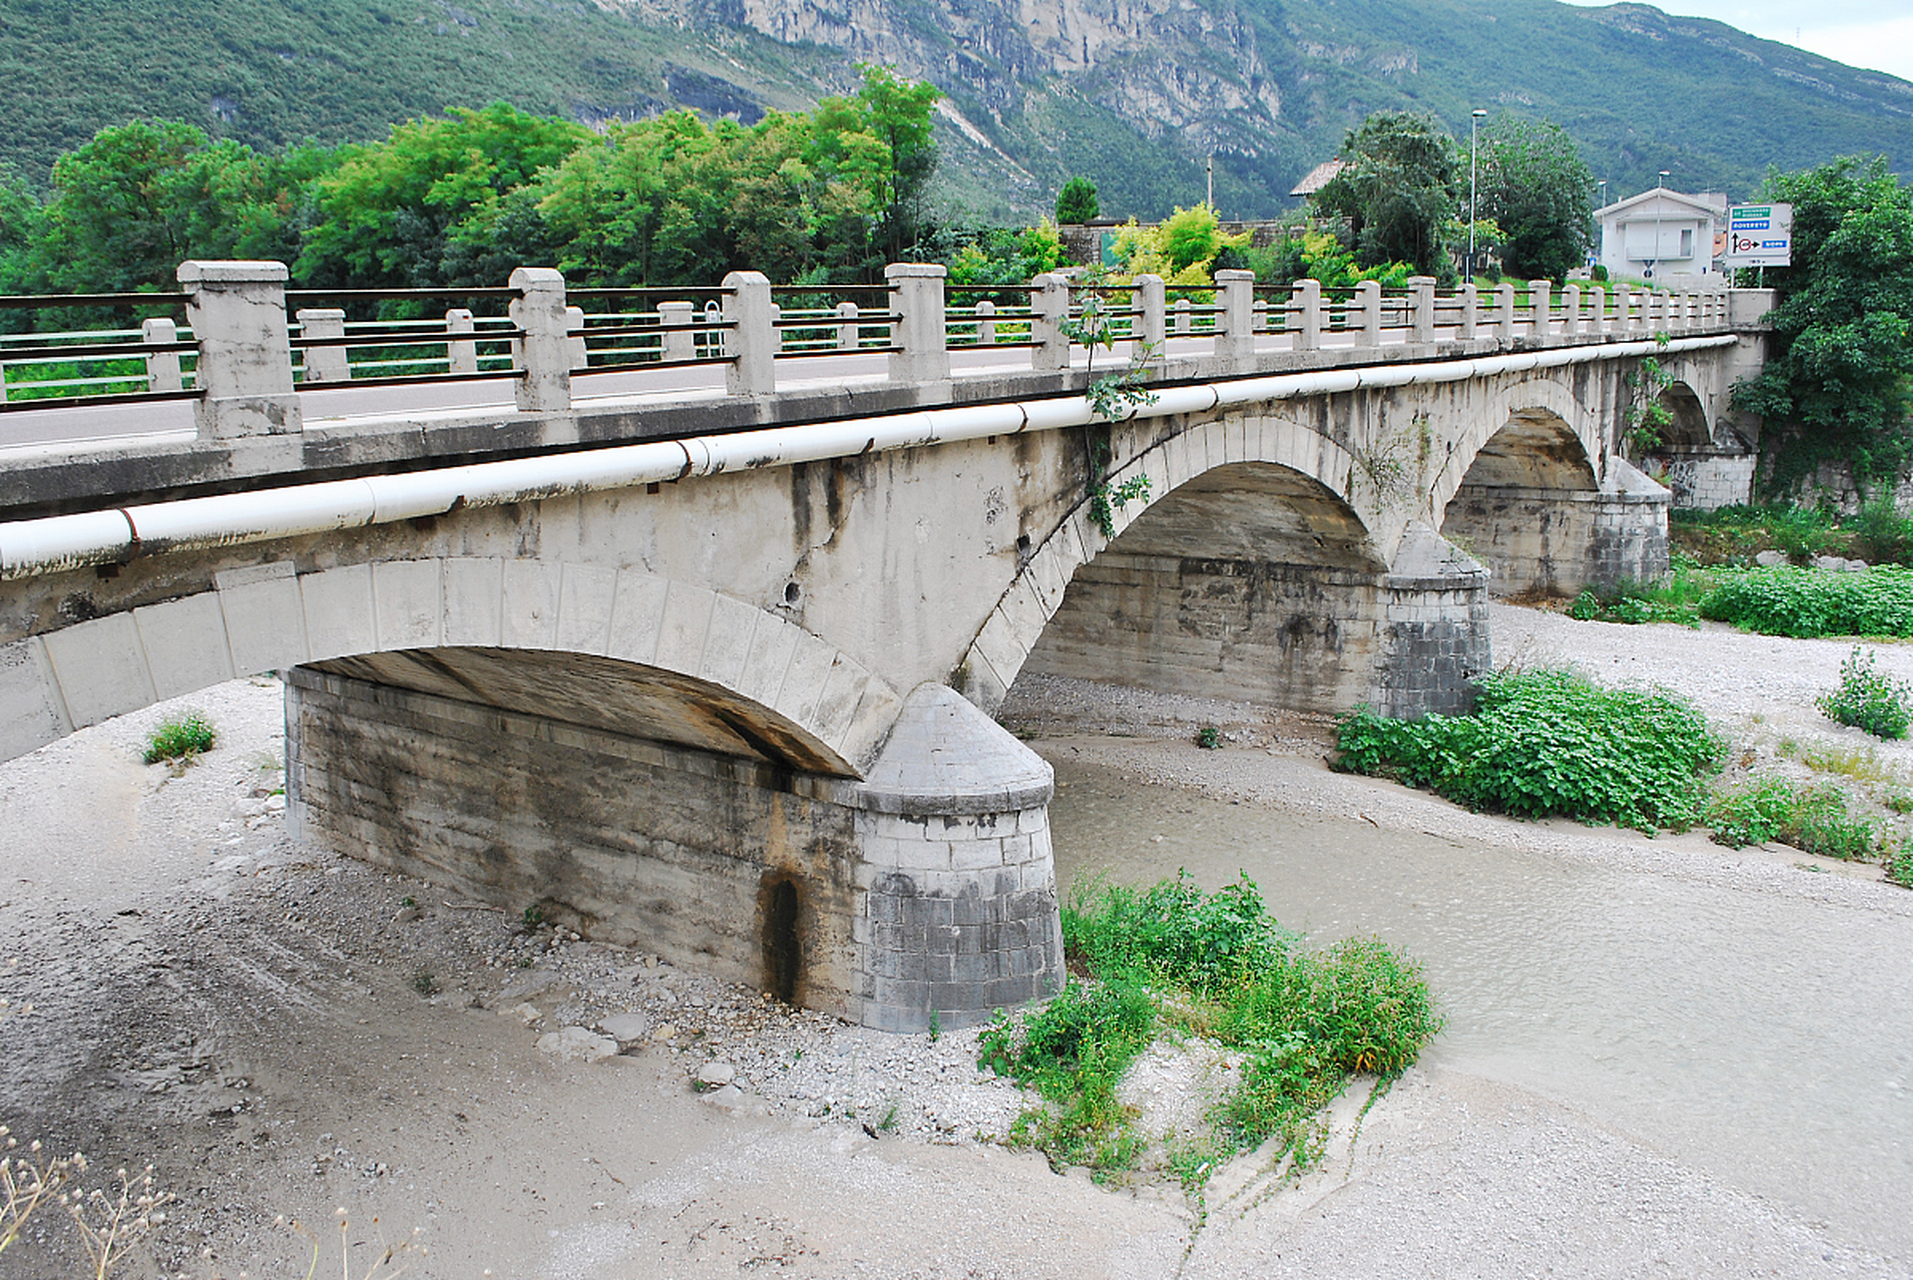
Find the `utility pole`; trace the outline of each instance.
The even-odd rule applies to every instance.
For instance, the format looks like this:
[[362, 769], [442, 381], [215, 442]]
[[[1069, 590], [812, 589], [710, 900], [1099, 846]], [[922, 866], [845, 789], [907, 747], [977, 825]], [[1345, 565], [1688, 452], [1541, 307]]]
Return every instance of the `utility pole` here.
[[1208, 156], [1206, 164], [1207, 182], [1206, 204], [1212, 214], [1215, 210], [1213, 190], [1213, 171], [1214, 157], [1213, 152]]
[[1485, 109], [1474, 109], [1471, 114], [1470, 204], [1469, 209], [1469, 243], [1465, 268], [1465, 281], [1472, 284], [1476, 253], [1477, 191], [1477, 127], [1480, 119], [1485, 118], [1488, 113]]

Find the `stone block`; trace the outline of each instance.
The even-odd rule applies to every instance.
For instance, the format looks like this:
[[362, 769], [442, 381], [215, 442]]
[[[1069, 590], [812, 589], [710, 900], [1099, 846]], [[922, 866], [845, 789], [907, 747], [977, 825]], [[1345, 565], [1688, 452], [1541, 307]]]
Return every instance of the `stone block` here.
[[219, 598], [215, 592], [206, 592], [157, 605], [138, 608], [132, 612], [156, 697], [163, 699], [178, 696], [224, 682], [234, 677]]
[[778, 699], [800, 635], [800, 627], [765, 616], [755, 629], [737, 688], [741, 694], [766, 707], [774, 706]]
[[304, 662], [309, 655], [299, 583], [291, 561], [278, 561], [217, 574], [215, 578], [233, 672], [238, 675], [248, 675]]
[[562, 566], [537, 560], [506, 560], [503, 567], [499, 644], [509, 648], [551, 649], [555, 646], [559, 613]]
[[432, 559], [381, 562], [373, 567], [373, 593], [378, 648], [390, 650], [436, 647], [440, 642], [443, 613], [442, 561]]
[[501, 642], [503, 583], [503, 559], [494, 558], [458, 557], [444, 560], [442, 575], [442, 618], [440, 631], [443, 643], [449, 646], [497, 647]]
[[313, 660], [375, 652], [378, 645], [372, 596], [372, 572], [369, 564], [339, 567], [299, 576], [299, 583], [310, 656]]
[[149, 704], [156, 699], [132, 614], [118, 614], [74, 625], [46, 635], [41, 639], [71, 724], [77, 729]]
[[716, 593], [675, 580], [670, 582], [659, 626], [655, 665], [673, 671], [696, 675], [700, 669], [716, 598]]
[[655, 661], [670, 583], [667, 579], [632, 569], [622, 569], [618, 573], [609, 627], [606, 652], [608, 656], [626, 661], [649, 664]]
[[[753, 637], [763, 612], [722, 593], [715, 595], [707, 637], [698, 673], [703, 678], [728, 689], [737, 689], [743, 680]], [[774, 620], [765, 619], [766, 625], [777, 625]]]
[[613, 607], [618, 593], [619, 572], [611, 567], [565, 563], [561, 572], [556, 639], [556, 647], [567, 651], [604, 655], [609, 647]]
[[50, 742], [71, 731], [41, 639], [36, 636], [0, 646], [0, 758], [10, 759]]

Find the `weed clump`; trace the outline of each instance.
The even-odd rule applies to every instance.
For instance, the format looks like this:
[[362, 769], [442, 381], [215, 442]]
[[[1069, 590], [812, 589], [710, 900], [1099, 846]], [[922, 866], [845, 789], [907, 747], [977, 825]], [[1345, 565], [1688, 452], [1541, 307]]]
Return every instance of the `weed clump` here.
[[1832, 784], [1797, 784], [1781, 777], [1766, 777], [1718, 794], [1710, 806], [1706, 818], [1714, 842], [1733, 848], [1778, 841], [1810, 853], [1848, 860], [1884, 860], [1891, 874], [1891, 860], [1898, 843], [1886, 825], [1879, 820], [1849, 813], [1846, 791]]
[[1493, 810], [1525, 818], [1564, 816], [1592, 824], [1614, 824], [1651, 832], [1660, 828], [1685, 829], [1701, 818], [1706, 806], [1706, 779], [1718, 770], [1726, 746], [1698, 709], [1674, 694], [1660, 690], [1606, 688], [1567, 670], [1537, 670], [1492, 676], [1480, 682], [1474, 713], [1464, 716], [1429, 715], [1417, 720], [1393, 720], [1359, 707], [1338, 726], [1339, 769], [1388, 778], [1434, 792], [1476, 810]]
[[1185, 872], [1142, 891], [1095, 881], [1076, 887], [1063, 913], [1064, 937], [1072, 968], [1085, 973], [1042, 1009], [999, 1019], [982, 1036], [979, 1065], [1038, 1090], [1048, 1105], [1025, 1112], [1010, 1137], [1043, 1150], [1054, 1163], [1084, 1163], [1104, 1175], [1132, 1165], [1147, 1143], [1116, 1091], [1130, 1064], [1161, 1034], [1207, 1038], [1242, 1056], [1240, 1083], [1209, 1112], [1209, 1132], [1170, 1159], [1193, 1190], [1218, 1160], [1278, 1136], [1276, 1160], [1288, 1157], [1295, 1172], [1317, 1161], [1326, 1138], [1324, 1110], [1359, 1071], [1391, 1078], [1412, 1063], [1442, 1025], [1418, 965], [1377, 940], [1351, 940], [1313, 951], [1268, 915], [1254, 884], [1246, 879], [1206, 895]]
[[143, 762], [150, 764], [173, 760], [189, 763], [196, 756], [212, 749], [217, 739], [216, 730], [200, 712], [189, 712], [182, 716], [164, 720], [147, 735]]
[[1824, 715], [1841, 724], [1859, 728], [1879, 738], [1893, 740], [1904, 739], [1913, 720], [1913, 708], [1908, 707], [1913, 694], [1906, 682], [1876, 671], [1876, 654], [1856, 646], [1842, 663], [1840, 686], [1815, 700]]

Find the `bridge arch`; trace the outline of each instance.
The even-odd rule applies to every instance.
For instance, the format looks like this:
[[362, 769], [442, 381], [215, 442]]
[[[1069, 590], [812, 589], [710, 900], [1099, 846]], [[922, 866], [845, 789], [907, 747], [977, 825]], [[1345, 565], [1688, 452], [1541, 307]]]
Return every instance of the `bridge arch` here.
[[[903, 700], [889, 684], [847, 655], [784, 618], [708, 589], [636, 570], [582, 564], [487, 557], [428, 557], [371, 562], [298, 574], [289, 561], [219, 574], [213, 589], [36, 634], [0, 649], [0, 697], [24, 712], [7, 718], [6, 756], [16, 755], [104, 719], [259, 671], [309, 667], [422, 689], [518, 688], [499, 704], [506, 711], [512, 699], [561, 698], [591, 724], [595, 697], [600, 722], [616, 707], [638, 718], [618, 730], [812, 773], [857, 778], [875, 757]], [[516, 664], [519, 683], [493, 679], [505, 663]]]
[[1138, 561], [1201, 559], [1224, 563], [1269, 558], [1269, 543], [1301, 551], [1309, 568], [1373, 581], [1386, 572], [1388, 562], [1374, 534], [1375, 516], [1346, 498], [1357, 463], [1349, 450], [1313, 428], [1274, 413], [1250, 411], [1192, 425], [1141, 450], [1108, 480], [1114, 490], [1136, 476], [1148, 479], [1147, 494], [1110, 510], [1111, 536], [1099, 529], [1088, 501], [1077, 504], [1032, 553], [978, 631], [957, 672], [965, 694], [987, 710], [998, 707], [1063, 605], [1068, 591], [1085, 567], [1113, 550]]
[[1668, 414], [1667, 422], [1661, 433], [1662, 445], [1678, 450], [1704, 449], [1712, 444], [1713, 434], [1706, 407], [1695, 389], [1684, 381], [1675, 380], [1668, 383], [1656, 397], [1657, 402]]
[[1568, 386], [1551, 378], [1530, 378], [1495, 388], [1467, 413], [1444, 465], [1431, 484], [1430, 511], [1442, 514], [1464, 484], [1491, 482], [1474, 470], [1485, 449], [1508, 460], [1490, 463], [1486, 469], [1506, 474], [1510, 483], [1525, 457], [1534, 478], [1524, 483], [1537, 484], [1565, 481], [1576, 490], [1598, 488], [1608, 447], [1593, 414], [1582, 405]]

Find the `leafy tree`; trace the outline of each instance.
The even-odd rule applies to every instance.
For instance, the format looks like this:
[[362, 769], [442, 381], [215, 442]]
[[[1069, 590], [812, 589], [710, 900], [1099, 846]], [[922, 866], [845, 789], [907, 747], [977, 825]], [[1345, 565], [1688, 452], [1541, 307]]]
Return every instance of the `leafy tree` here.
[[34, 252], [44, 233], [44, 210], [40, 201], [11, 164], [0, 162], [0, 294], [33, 292], [39, 289], [39, 265], [34, 258]]
[[285, 167], [230, 139], [214, 143], [198, 128], [176, 121], [135, 121], [99, 131], [90, 141], [59, 159], [53, 170], [53, 195], [37, 228], [34, 276], [51, 288], [75, 291], [120, 291], [171, 286], [178, 263], [189, 258], [250, 256], [277, 244], [291, 204]]
[[[556, 165], [592, 138], [589, 131], [569, 121], [533, 116], [500, 102], [480, 110], [454, 109], [447, 118], [428, 118], [394, 126], [384, 143], [347, 149], [338, 168], [318, 179], [314, 192], [316, 220], [308, 232], [293, 273], [304, 282], [322, 285], [351, 283], [363, 287], [431, 287], [446, 283], [447, 255], [465, 223], [480, 225], [498, 218], [497, 202], [548, 166]], [[468, 243], [475, 233], [470, 225], [461, 231]]]
[[1346, 133], [1341, 154], [1346, 166], [1312, 197], [1320, 212], [1346, 220], [1349, 244], [1362, 267], [1398, 260], [1408, 263], [1421, 273], [1446, 278], [1454, 275], [1443, 231], [1459, 209], [1463, 173], [1454, 141], [1430, 115], [1382, 110]]
[[[1001, 228], [979, 228], [965, 235], [966, 241], [948, 259], [951, 289], [982, 290], [995, 288], [1007, 290], [1025, 286], [1036, 276], [1052, 272], [1066, 260], [1055, 225], [1045, 220], [1038, 225], [1020, 230]], [[994, 302], [1012, 301], [1012, 295], [993, 296]], [[980, 295], [972, 292], [970, 300]]]
[[1100, 209], [1096, 184], [1086, 176], [1076, 176], [1071, 178], [1062, 186], [1057, 197], [1055, 209], [1056, 220], [1059, 224], [1068, 223], [1085, 223], [1099, 216]]
[[1794, 217], [1792, 266], [1766, 270], [1776, 294], [1768, 361], [1759, 375], [1735, 386], [1735, 406], [1760, 414], [1769, 424], [1766, 486], [1771, 493], [1788, 493], [1823, 461], [1847, 460], [1857, 486], [1892, 485], [1913, 462], [1913, 434], [1908, 420], [1913, 404], [1913, 193], [1890, 173], [1885, 157], [1848, 156], [1804, 172], [1768, 174], [1764, 198], [1792, 204]]
[[1595, 181], [1567, 132], [1553, 122], [1525, 120], [1503, 114], [1482, 135], [1478, 166], [1478, 203], [1481, 216], [1494, 222], [1499, 230], [1503, 270], [1519, 278], [1563, 279], [1569, 271], [1584, 265], [1591, 238]]
[[1133, 219], [1117, 232], [1113, 248], [1128, 275], [1158, 274], [1173, 288], [1202, 289], [1213, 287], [1213, 270], [1222, 254], [1239, 255], [1249, 242], [1246, 234], [1234, 237], [1223, 236], [1215, 212], [1205, 203], [1188, 208], [1177, 208], [1170, 217], [1154, 227], [1140, 228]]

